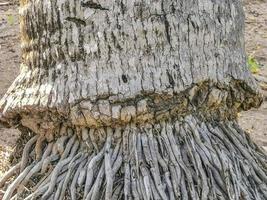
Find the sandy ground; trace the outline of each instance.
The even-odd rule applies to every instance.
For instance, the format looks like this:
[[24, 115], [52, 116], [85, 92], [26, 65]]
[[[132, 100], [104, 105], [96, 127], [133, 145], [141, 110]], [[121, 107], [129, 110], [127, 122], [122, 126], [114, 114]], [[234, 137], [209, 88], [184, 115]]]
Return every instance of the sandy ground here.
[[[7, 0], [0, 0], [0, 98], [2, 97], [18, 73], [19, 71], [19, 38], [18, 7], [16, 3], [8, 5], [3, 5], [4, 2], [11, 2]], [[246, 22], [246, 46], [248, 55], [254, 56], [259, 62], [262, 67], [260, 73], [256, 75], [259, 83], [262, 87], [265, 98], [267, 100], [267, 80], [265, 83], [263, 79], [267, 79], [267, 4], [267, 0], [245, 0]], [[241, 113], [239, 120], [242, 127], [250, 133], [252, 138], [261, 146], [267, 149], [267, 102], [264, 103], [261, 108]], [[19, 137], [19, 131], [14, 129], [6, 129], [0, 125], [0, 178], [2, 173], [10, 167], [9, 160], [10, 155], [15, 148], [17, 138]]]
[[249, 111], [240, 114], [239, 122], [242, 127], [249, 133], [255, 142], [267, 150], [267, 0], [245, 0], [246, 27], [245, 33], [246, 41], [246, 46], [247, 54], [251, 56], [256, 58], [260, 65], [261, 69], [259, 73], [255, 75], [255, 77], [261, 87], [263, 95], [264, 95], [265, 101], [259, 109], [253, 109]]
[[[8, 6], [1, 5], [1, 3], [9, 2], [4, 0], [0, 0], [0, 97], [2, 97], [15, 78], [19, 72], [19, 34], [18, 9], [16, 4], [6, 5]], [[12, 129], [6, 129], [0, 126], [0, 176], [7, 168], [8, 170], [9, 164], [8, 159], [15, 146], [17, 139], [19, 135], [19, 131]]]

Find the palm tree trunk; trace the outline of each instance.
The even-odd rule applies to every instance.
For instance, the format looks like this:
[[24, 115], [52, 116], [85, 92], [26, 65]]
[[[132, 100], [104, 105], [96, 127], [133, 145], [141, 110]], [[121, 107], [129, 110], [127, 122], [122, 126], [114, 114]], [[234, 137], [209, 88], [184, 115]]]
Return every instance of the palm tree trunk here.
[[266, 156], [239, 127], [236, 121], [237, 113], [261, 105], [262, 97], [246, 65], [243, 31], [244, 27], [244, 17], [241, 2], [232, 0], [213, 1], [193, 0], [106, 1], [102, 0], [96, 1], [54, 0], [55, 1], [21, 0], [21, 14], [22, 56], [21, 73], [0, 102], [0, 122], [8, 126], [18, 126], [35, 134], [25, 146], [21, 161], [0, 180], [0, 185], [6, 189], [4, 200], [13, 198], [30, 199], [165, 199], [204, 199], [267, 199], [267, 179]]

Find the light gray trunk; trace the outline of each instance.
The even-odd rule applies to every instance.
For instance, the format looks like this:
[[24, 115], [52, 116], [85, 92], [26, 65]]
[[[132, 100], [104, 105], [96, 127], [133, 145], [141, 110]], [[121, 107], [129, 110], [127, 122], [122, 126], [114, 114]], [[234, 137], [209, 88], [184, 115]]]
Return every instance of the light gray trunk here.
[[[22, 157], [22, 161], [0, 181], [0, 186], [20, 168], [20, 175], [7, 188], [4, 199], [9, 200], [13, 195], [22, 198], [62, 199], [67, 196], [73, 199], [194, 199], [267, 199], [266, 156], [249, 139], [247, 135], [238, 126], [235, 120], [238, 112], [259, 106], [262, 100], [256, 85], [247, 67], [244, 49], [244, 16], [240, 0], [105, 0], [91, 1], [63, 0], [21, 0], [21, 14], [22, 56], [21, 72], [0, 103], [0, 121], [7, 125], [25, 127], [36, 134], [26, 145]], [[15, 190], [23, 185], [31, 191]], [[46, 174], [48, 166], [52, 169]], [[31, 180], [38, 186], [32, 186]]]

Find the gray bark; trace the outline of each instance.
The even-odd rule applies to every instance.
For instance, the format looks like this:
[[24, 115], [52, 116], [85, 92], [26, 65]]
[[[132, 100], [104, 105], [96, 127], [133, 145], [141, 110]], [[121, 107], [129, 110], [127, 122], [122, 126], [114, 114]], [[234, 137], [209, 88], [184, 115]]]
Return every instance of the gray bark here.
[[[0, 103], [2, 112], [1, 119], [8, 122], [12, 119], [23, 118], [19, 121], [35, 130], [39, 123], [46, 127], [45, 121], [51, 127], [53, 121], [54, 127], [58, 126], [58, 122], [63, 120], [76, 125], [99, 126], [117, 124], [126, 124], [132, 120], [140, 122], [156, 118], [161, 113], [167, 113], [171, 107], [175, 110], [181, 107], [178, 102], [185, 102], [184, 109], [188, 111], [192, 100], [196, 92], [202, 89], [203, 84], [207, 93], [218, 98], [222, 105], [235, 109], [249, 108], [258, 105], [260, 100], [257, 88], [246, 66], [243, 31], [244, 25], [244, 17], [240, 1], [227, 0], [219, 1], [186, 0], [114, 1], [103, 0], [94, 2], [78, 1], [72, 0], [42, 1], [24, 0], [21, 7], [22, 56], [21, 73]], [[200, 107], [202, 102], [194, 102]]]
[[21, 162], [3, 177], [0, 187], [19, 170], [20, 172], [11, 184], [6, 184], [5, 200], [13, 198], [32, 199], [138, 199], [234, 199], [267, 199], [267, 179], [266, 156], [237, 125], [236, 116], [239, 111], [259, 106], [262, 100], [260, 93], [247, 67], [244, 49], [244, 15], [240, 0], [114, 0], [83, 1], [69, 0], [21, 0], [21, 37], [22, 57], [21, 72], [0, 103], [0, 122], [10, 126], [25, 127], [36, 134], [25, 146]]

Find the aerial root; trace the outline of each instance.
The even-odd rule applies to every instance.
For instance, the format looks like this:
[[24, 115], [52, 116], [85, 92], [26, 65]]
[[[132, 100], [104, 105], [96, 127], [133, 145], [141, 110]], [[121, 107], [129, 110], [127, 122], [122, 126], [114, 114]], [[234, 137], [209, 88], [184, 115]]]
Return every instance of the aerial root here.
[[[131, 124], [123, 128], [104, 128], [95, 130], [84, 128], [80, 131], [66, 130], [66, 134], [60, 134], [60, 137], [48, 142], [36, 134], [25, 146], [21, 162], [9, 170], [0, 181], [1, 187], [10, 179], [15, 178], [6, 190], [2, 200], [8, 200], [17, 198], [22, 199], [63, 200], [67, 195], [71, 200], [123, 199], [199, 199], [204, 200], [213, 199], [232, 200], [247, 199], [267, 199], [267, 177], [266, 156], [249, 138], [239, 127], [236, 122], [228, 121], [223, 122], [207, 121], [198, 117], [188, 116], [182, 119], [171, 121], [163, 121], [157, 124], [148, 124], [142, 127]], [[20, 171], [19, 175], [14, 178], [15, 174]]]

